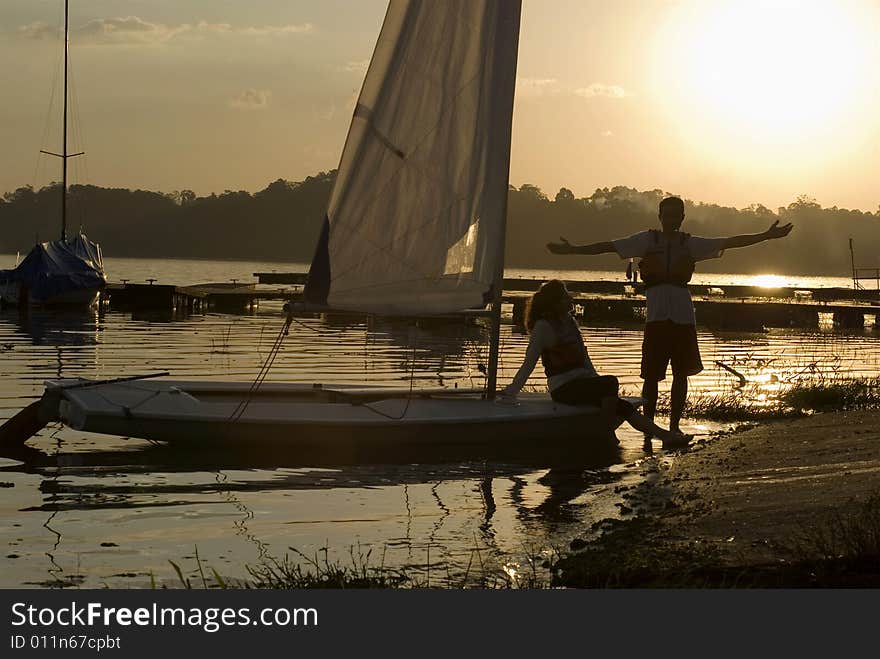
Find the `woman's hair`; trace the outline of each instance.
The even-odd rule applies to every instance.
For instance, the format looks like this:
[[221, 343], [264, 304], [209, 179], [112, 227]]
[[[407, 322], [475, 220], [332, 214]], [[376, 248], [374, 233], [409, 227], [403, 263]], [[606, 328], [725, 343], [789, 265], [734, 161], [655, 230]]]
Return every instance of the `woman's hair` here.
[[565, 285], [561, 280], [555, 279], [544, 283], [533, 295], [528, 301], [525, 312], [525, 321], [526, 329], [531, 332], [536, 322], [541, 319], [551, 319], [558, 316], [558, 302], [568, 293]]

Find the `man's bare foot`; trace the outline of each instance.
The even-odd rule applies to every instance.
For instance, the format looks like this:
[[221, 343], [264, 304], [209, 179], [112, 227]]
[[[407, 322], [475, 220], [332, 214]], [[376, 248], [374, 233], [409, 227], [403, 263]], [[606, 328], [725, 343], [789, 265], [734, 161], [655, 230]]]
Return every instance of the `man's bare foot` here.
[[668, 431], [661, 435], [662, 444], [664, 449], [675, 448], [682, 448], [687, 446], [693, 438], [693, 435], [683, 433], [680, 431]]

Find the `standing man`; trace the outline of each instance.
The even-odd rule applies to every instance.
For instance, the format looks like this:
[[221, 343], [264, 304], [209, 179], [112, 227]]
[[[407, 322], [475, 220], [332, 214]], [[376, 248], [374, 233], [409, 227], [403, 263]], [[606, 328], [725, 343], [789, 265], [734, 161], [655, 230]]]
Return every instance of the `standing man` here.
[[679, 231], [685, 217], [683, 200], [677, 197], [667, 197], [659, 203], [659, 218], [662, 230], [647, 230], [626, 238], [584, 245], [575, 245], [562, 238], [560, 242], [546, 245], [552, 253], [592, 255], [615, 252], [623, 259], [640, 258], [639, 271], [645, 284], [647, 315], [642, 348], [641, 377], [644, 381], [642, 392], [645, 416], [651, 419], [655, 416], [659, 381], [665, 380], [667, 368], [671, 361], [673, 377], [670, 408], [670, 431], [680, 432], [679, 426], [688, 391], [688, 377], [703, 371], [696, 333], [694, 308], [687, 285], [691, 278], [697, 261], [720, 257], [724, 250], [749, 246], [787, 236], [793, 227], [790, 223], [780, 227], [776, 221], [764, 232], [723, 238], [701, 238]]

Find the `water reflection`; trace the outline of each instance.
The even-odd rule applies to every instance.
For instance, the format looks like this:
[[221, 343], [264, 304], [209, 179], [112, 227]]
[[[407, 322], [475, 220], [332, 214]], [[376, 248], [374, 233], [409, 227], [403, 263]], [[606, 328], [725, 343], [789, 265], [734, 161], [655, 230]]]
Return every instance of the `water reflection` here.
[[[510, 445], [506, 454], [400, 451], [366, 463], [310, 459], [306, 456], [245, 452], [180, 451], [125, 438], [94, 435], [53, 427], [16, 455], [17, 464], [0, 459], [0, 479], [5, 485], [0, 528], [10, 544], [3, 584], [150, 585], [150, 574], [176, 582], [168, 561], [183, 562], [197, 545], [201, 557], [225, 576], [246, 576], [243, 566], [285, 554], [293, 546], [309, 555], [325, 550], [344, 561], [352, 544], [385, 556], [386, 565], [459, 574], [500, 570], [522, 559], [525, 547], [561, 547], [599, 520], [621, 516], [619, 487], [636, 487], [644, 478], [639, 462], [662, 459], [645, 455], [639, 434], [620, 430], [621, 445], [597, 452], [543, 446], [536, 455]], [[168, 369], [175, 377], [249, 381], [258, 372], [283, 321], [280, 308], [265, 306], [253, 315], [206, 314], [178, 319], [133, 318], [116, 312], [78, 316], [0, 314], [0, 419], [9, 417], [42, 391], [42, 380], [53, 377], [111, 377]], [[406, 322], [334, 317], [298, 319], [283, 345], [271, 374], [275, 381], [478, 386], [484, 382], [485, 332], [483, 325], [412, 325]], [[691, 381], [694, 394], [731, 394], [739, 379], [715, 362], [730, 366], [746, 378], [743, 395], [820, 377], [880, 374], [880, 341], [874, 332], [711, 332], [701, 329], [699, 335], [706, 370]], [[592, 358], [601, 372], [617, 374], [630, 393], [638, 391], [641, 325], [588, 327], [584, 331]], [[501, 382], [511, 377], [523, 358], [528, 336], [502, 328]], [[538, 368], [530, 386], [545, 386]]]
[[747, 285], [751, 285], [764, 288], [780, 288], [788, 285], [789, 279], [780, 275], [770, 274], [753, 275]]
[[[367, 522], [382, 539], [365, 539], [364, 547], [386, 546], [405, 552], [405, 566], [416, 571], [443, 570], [450, 575], [468, 572], [463, 556], [481, 550], [481, 560], [494, 564], [512, 548], [508, 519], [495, 517], [499, 508], [512, 508], [521, 524], [539, 523], [545, 528], [534, 540], [547, 543], [547, 533], [578, 526], [577, 508], [566, 509], [570, 503], [601, 481], [603, 469], [621, 458], [618, 450], [597, 452], [583, 465], [552, 468], [528, 460], [506, 463], [474, 461], [421, 464], [403, 462], [379, 464], [301, 466], [297, 460], [232, 453], [182, 453], [158, 446], [147, 446], [134, 450], [65, 452], [61, 445], [55, 453], [35, 452], [26, 463], [0, 466], [0, 479], [26, 473], [39, 479], [40, 502], [18, 508], [19, 515], [44, 514], [42, 528], [47, 532], [41, 552], [48, 560], [46, 580], [29, 582], [50, 586], [74, 585], [88, 576], [70, 562], [82, 552], [83, 534], [91, 523], [106, 549], [133, 544], [132, 536], [119, 538], [105, 520], [108, 515], [125, 520], [139, 519], [134, 537], [187, 517], [200, 526], [210, 519], [213, 531], [225, 526], [227, 542], [234, 537], [252, 548], [246, 554], [250, 563], [277, 556], [292, 542], [283, 530], [283, 511], [277, 507], [287, 497], [314, 502], [294, 515], [298, 529], [321, 528], [337, 516], [350, 517], [354, 508], [363, 507]], [[316, 494], [333, 510], [335, 497], [348, 502], [324, 521]], [[276, 523], [266, 526], [266, 505], [273, 505]], [[347, 540], [330, 549], [344, 552], [353, 538], [346, 533]], [[542, 499], [522, 495], [527, 487], [542, 492]], [[401, 517], [406, 529], [400, 537], [393, 529]], [[385, 515], [370, 512], [373, 507], [388, 509]], [[199, 549], [210, 559], [211, 552]]]
[[[93, 345], [99, 342], [100, 318], [97, 310], [63, 310], [57, 311], [37, 309], [24, 310], [8, 309], [0, 313], [0, 335], [11, 335], [15, 337], [26, 337], [34, 347], [47, 345], [65, 347]], [[2, 325], [8, 326], [12, 331], [4, 331]]]

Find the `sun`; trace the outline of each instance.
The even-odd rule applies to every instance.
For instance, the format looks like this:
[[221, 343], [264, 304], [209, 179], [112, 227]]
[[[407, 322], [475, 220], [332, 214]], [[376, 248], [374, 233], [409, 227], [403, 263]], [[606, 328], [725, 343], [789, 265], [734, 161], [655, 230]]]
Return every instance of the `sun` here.
[[795, 167], [803, 153], [825, 152], [855, 137], [855, 127], [876, 102], [878, 79], [878, 14], [876, 2], [864, 1], [756, 0], [715, 1], [680, 5], [658, 29], [654, 49], [656, 94], [675, 123], [697, 144], [716, 151], [720, 148], [748, 157], [752, 163], [768, 152], [785, 152]]

